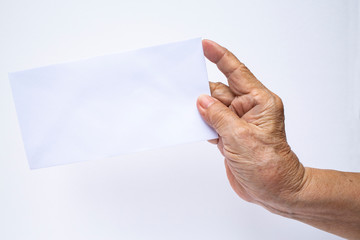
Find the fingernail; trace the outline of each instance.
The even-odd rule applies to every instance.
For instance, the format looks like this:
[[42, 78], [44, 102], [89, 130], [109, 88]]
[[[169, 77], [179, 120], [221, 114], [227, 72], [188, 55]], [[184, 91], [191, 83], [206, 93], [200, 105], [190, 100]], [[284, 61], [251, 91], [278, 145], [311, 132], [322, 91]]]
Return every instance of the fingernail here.
[[207, 95], [203, 94], [204, 95], [200, 95], [198, 99], [199, 103], [199, 104], [202, 108], [206, 109], [212, 105], [215, 101], [213, 98]]

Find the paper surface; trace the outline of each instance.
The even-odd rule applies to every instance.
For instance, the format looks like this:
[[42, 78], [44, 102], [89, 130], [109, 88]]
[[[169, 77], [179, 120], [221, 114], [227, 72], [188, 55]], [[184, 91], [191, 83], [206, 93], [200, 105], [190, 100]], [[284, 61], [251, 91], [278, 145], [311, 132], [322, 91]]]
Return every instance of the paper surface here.
[[186, 41], [168, 44], [111, 55], [72, 62], [53, 65], [9, 74], [12, 91], [27, 157], [31, 168], [38, 168], [119, 155], [132, 152], [189, 142], [217, 138], [217, 134], [201, 119], [196, 107], [196, 98], [203, 93], [209, 94], [209, 88], [206, 67], [200, 38]]

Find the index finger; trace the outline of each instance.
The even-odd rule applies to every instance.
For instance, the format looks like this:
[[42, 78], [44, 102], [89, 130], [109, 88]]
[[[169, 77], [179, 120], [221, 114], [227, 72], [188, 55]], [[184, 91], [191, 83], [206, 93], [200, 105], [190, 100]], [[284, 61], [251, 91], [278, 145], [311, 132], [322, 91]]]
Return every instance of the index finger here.
[[230, 89], [237, 95], [241, 95], [245, 94], [250, 93], [252, 89], [257, 88], [262, 88], [263, 86], [243, 63], [240, 62], [230, 51], [216, 43], [210, 40], [203, 40], [202, 43], [205, 56], [212, 62], [216, 64], [220, 71], [227, 77]]

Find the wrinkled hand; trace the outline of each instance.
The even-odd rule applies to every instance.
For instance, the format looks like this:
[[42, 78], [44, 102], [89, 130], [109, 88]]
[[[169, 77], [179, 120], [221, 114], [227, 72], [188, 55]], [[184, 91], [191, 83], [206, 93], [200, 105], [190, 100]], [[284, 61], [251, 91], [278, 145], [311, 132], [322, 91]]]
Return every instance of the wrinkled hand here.
[[279, 209], [276, 205], [282, 205], [295, 197], [304, 184], [305, 169], [292, 151], [286, 140], [283, 105], [281, 99], [265, 87], [231, 52], [212, 41], [203, 40], [204, 55], [212, 62], [215, 63], [221, 72], [227, 77], [229, 86], [219, 83], [210, 83], [212, 97], [205, 95], [200, 96], [197, 103], [198, 110], [203, 118], [218, 133], [219, 138], [214, 140], [225, 159], [226, 172], [231, 185], [235, 192], [242, 198], [247, 201], [256, 203], [274, 211]]

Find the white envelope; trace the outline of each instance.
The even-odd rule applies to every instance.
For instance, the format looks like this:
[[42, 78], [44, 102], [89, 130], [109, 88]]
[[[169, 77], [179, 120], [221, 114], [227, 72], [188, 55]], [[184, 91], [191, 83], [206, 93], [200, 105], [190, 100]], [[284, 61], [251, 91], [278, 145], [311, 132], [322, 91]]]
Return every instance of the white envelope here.
[[196, 99], [201, 93], [210, 94], [201, 38], [184, 41], [106, 56], [48, 66], [9, 74], [15, 104], [27, 157], [31, 169], [88, 160], [97, 159], [166, 146], [216, 138], [217, 134], [201, 119], [196, 107]]

